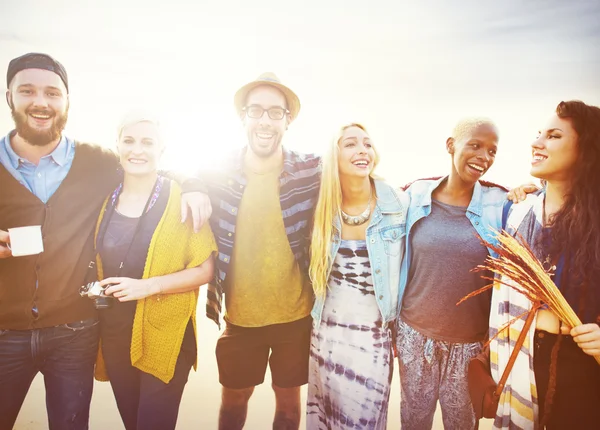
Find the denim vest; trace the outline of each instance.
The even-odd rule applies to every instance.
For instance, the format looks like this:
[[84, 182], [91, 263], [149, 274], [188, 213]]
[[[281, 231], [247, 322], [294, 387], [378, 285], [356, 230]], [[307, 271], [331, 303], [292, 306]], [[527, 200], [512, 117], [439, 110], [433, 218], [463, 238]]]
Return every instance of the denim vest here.
[[[494, 232], [502, 228], [502, 212], [503, 206], [507, 199], [507, 191], [498, 186], [488, 186], [476, 181], [471, 201], [466, 212], [466, 216], [470, 221], [479, 236], [489, 243], [496, 244]], [[444, 177], [436, 180], [418, 180], [411, 184], [407, 191], [410, 197], [410, 205], [408, 211], [406, 227], [406, 251], [402, 265], [399, 295], [399, 311], [401, 308], [403, 296], [408, 280], [411, 257], [410, 232], [414, 224], [431, 213], [431, 198], [433, 191], [448, 177]], [[492, 249], [488, 248], [489, 255], [496, 256], [496, 254]], [[448, 252], [460, 252], [460, 250], [448, 250]]]
[[[401, 191], [396, 191], [384, 182], [376, 180], [375, 185], [377, 196], [376, 206], [366, 231], [366, 243], [371, 267], [375, 296], [384, 324], [394, 320], [398, 312], [398, 296], [400, 277], [400, 269], [405, 247], [406, 217], [409, 201], [408, 195]], [[341, 222], [338, 217], [334, 222], [334, 235], [330, 255], [330, 271], [340, 246], [341, 240]], [[311, 314], [315, 323], [315, 327], [319, 327], [324, 306], [325, 298], [317, 297]]]

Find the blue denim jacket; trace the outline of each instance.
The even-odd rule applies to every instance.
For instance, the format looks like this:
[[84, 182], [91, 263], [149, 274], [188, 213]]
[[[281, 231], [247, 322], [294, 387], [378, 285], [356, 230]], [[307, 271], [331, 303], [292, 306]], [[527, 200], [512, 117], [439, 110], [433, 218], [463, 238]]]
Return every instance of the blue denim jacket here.
[[[376, 206], [366, 231], [366, 244], [372, 271], [372, 276], [376, 300], [384, 323], [394, 320], [398, 312], [398, 296], [400, 277], [400, 267], [405, 247], [406, 217], [409, 201], [408, 195], [401, 191], [397, 191], [384, 182], [376, 180], [375, 185], [377, 196]], [[331, 246], [330, 260], [332, 265], [338, 252], [341, 241], [341, 222], [339, 218], [334, 220], [334, 237]], [[311, 314], [315, 323], [315, 327], [319, 326], [324, 305], [325, 299], [317, 297]]]
[[[466, 215], [481, 238], [494, 245], [497, 241], [494, 236], [494, 230], [500, 230], [502, 226], [502, 208], [507, 199], [507, 190], [499, 186], [493, 186], [493, 184], [476, 182], [471, 201], [467, 209]], [[447, 177], [431, 180], [418, 180], [411, 184], [407, 190], [410, 197], [410, 205], [408, 211], [406, 227], [406, 251], [402, 265], [399, 295], [399, 311], [401, 308], [403, 296], [408, 280], [411, 257], [410, 232], [414, 224], [431, 213], [431, 197], [433, 192]], [[488, 248], [489, 255], [496, 256], [496, 254], [492, 249]]]

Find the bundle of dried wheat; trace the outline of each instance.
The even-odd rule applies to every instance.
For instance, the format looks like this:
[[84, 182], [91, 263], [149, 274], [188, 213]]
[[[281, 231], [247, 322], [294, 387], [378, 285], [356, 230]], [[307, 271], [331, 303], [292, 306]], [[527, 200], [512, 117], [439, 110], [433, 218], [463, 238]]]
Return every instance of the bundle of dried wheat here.
[[[503, 231], [497, 234], [499, 244], [495, 245], [485, 242], [486, 246], [495, 250], [499, 257], [487, 257], [486, 264], [478, 266], [475, 270], [480, 271], [490, 271], [499, 276], [494, 279], [483, 276], [486, 279], [500, 283], [514, 289], [525, 296], [533, 303], [533, 312], [545, 304], [567, 326], [573, 327], [583, 324], [556, 286], [550, 275], [555, 268], [546, 271], [525, 242], [518, 239]], [[493, 283], [462, 298], [458, 304], [492, 287]], [[501, 327], [500, 331], [508, 327], [514, 319], [505, 326]], [[502, 281], [502, 277], [509, 279], [513, 282]], [[600, 364], [600, 356], [595, 356], [596, 361]]]

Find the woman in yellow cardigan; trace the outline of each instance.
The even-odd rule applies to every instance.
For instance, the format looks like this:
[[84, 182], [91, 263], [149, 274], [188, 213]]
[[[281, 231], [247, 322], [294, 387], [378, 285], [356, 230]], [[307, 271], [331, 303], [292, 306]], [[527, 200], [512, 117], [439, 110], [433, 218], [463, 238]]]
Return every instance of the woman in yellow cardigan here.
[[182, 224], [180, 220], [180, 190], [178, 184], [158, 175], [157, 164], [164, 147], [156, 120], [140, 114], [129, 116], [119, 128], [118, 151], [124, 174], [124, 180], [106, 201], [99, 220], [96, 235], [98, 276], [112, 306], [100, 310], [101, 347], [96, 372], [97, 379], [110, 380], [120, 414], [127, 430], [175, 429], [180, 401], [191, 367], [196, 365], [196, 342], [195, 317], [199, 286], [212, 279], [214, 263], [212, 254], [217, 250], [214, 237], [206, 222], [199, 233], [194, 233], [190, 224]]

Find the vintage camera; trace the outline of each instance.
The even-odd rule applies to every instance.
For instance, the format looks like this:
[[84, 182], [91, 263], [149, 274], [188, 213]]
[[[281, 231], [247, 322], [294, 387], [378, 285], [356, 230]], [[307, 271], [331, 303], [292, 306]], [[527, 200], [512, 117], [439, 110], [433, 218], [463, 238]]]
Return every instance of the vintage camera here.
[[80, 288], [80, 295], [83, 297], [87, 297], [94, 300], [95, 308], [99, 310], [108, 308], [112, 306], [114, 298], [105, 294], [105, 291], [110, 285], [104, 287], [100, 285], [100, 282], [94, 281], [95, 282], [90, 282]]

